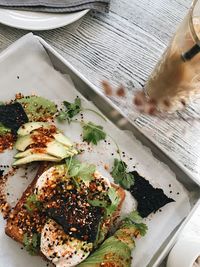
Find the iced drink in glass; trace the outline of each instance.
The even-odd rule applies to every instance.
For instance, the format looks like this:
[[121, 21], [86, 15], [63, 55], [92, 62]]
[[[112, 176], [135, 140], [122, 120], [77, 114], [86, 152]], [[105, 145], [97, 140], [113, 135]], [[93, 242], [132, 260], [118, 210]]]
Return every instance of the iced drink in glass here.
[[183, 108], [192, 98], [200, 96], [200, 0], [194, 0], [188, 14], [178, 29], [161, 59], [156, 66], [145, 86], [145, 90], [147, 97], [155, 102], [159, 110], [172, 112]]

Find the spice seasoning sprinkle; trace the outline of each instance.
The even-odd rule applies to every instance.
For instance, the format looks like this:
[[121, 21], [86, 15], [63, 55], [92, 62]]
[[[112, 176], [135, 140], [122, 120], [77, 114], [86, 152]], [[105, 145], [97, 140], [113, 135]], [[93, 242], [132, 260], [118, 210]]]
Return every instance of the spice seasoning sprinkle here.
[[0, 153], [4, 152], [7, 149], [11, 149], [9, 150], [13, 149], [14, 143], [16, 140], [15, 136], [13, 135], [15, 134], [10, 133], [6, 133], [8, 134], [0, 135]]
[[14, 175], [16, 170], [15, 168], [12, 168], [9, 172], [4, 175], [3, 176], [4, 172], [3, 170], [0, 170], [0, 211], [3, 215], [4, 219], [5, 219], [9, 216], [10, 212], [12, 209], [7, 200], [7, 195], [5, 191], [5, 189], [6, 183], [9, 177]]

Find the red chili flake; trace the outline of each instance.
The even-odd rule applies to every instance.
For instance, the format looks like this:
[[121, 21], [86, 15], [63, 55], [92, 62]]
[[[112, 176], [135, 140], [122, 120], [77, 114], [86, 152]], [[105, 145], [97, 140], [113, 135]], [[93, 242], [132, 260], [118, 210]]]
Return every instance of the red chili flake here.
[[25, 97], [24, 96], [22, 93], [17, 93], [15, 96], [15, 100], [21, 99]]
[[8, 133], [4, 135], [0, 135], [0, 153], [7, 149], [12, 149], [15, 141], [15, 138], [13, 134], [12, 133]]

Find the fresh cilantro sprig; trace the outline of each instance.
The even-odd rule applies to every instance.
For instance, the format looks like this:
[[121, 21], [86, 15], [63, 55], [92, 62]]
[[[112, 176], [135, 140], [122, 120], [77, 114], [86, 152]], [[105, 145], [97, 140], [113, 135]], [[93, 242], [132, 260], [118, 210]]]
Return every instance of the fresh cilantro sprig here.
[[143, 219], [139, 214], [137, 211], [132, 211], [127, 217], [122, 220], [122, 226], [125, 227], [129, 227], [133, 225], [135, 226], [140, 233], [141, 236], [144, 236], [146, 233], [148, 229], [147, 225], [143, 223]]
[[115, 188], [109, 188], [108, 192], [108, 196], [111, 202], [111, 205], [108, 206], [106, 210], [107, 216], [110, 216], [116, 211], [120, 201], [120, 198]]
[[68, 174], [71, 178], [79, 178], [85, 183], [89, 182], [94, 179], [94, 177], [93, 175], [96, 169], [96, 166], [92, 164], [82, 163], [78, 160], [72, 157], [68, 159], [66, 159], [67, 170]]
[[98, 142], [105, 139], [106, 137], [106, 133], [104, 131], [102, 126], [94, 124], [95, 123], [89, 122], [83, 124], [83, 141], [85, 141], [89, 143], [94, 143], [92, 144], [97, 145]]
[[35, 232], [32, 236], [28, 236], [28, 235], [26, 232], [23, 237], [23, 243], [25, 248], [29, 253], [31, 255], [37, 255], [39, 251], [40, 247], [40, 238], [41, 238], [40, 234], [36, 233]]
[[69, 124], [71, 122], [73, 117], [74, 117], [82, 111], [90, 111], [94, 113], [100, 117], [104, 120], [106, 121], [106, 119], [103, 115], [96, 111], [92, 109], [87, 108], [87, 109], [82, 107], [81, 99], [78, 97], [74, 100], [75, 101], [71, 103], [67, 101], [63, 101], [63, 104], [65, 108], [64, 112], [62, 109], [57, 116], [58, 120], [62, 121], [67, 120]]
[[31, 212], [36, 209], [41, 209], [42, 205], [40, 201], [38, 199], [36, 194], [33, 194], [27, 197], [29, 198], [26, 199], [26, 203], [24, 205], [26, 209], [30, 212]]
[[77, 97], [74, 102], [75, 103], [71, 103], [67, 101], [65, 101], [63, 102], [65, 109], [65, 111], [60, 111], [57, 117], [59, 121], [62, 121], [67, 120], [69, 124], [70, 123], [73, 117], [80, 113], [81, 109], [81, 99]]
[[81, 124], [82, 125], [83, 133], [83, 141], [97, 145], [97, 144], [100, 140], [104, 140], [106, 138], [106, 134], [102, 126], [94, 124], [95, 123], [89, 122], [87, 123], [83, 121], [73, 120], [73, 118], [82, 111], [90, 111], [96, 114], [106, 121], [106, 119], [103, 115], [96, 111], [92, 109], [85, 109], [82, 107], [81, 100], [78, 96], [74, 101], [75, 102], [71, 103], [66, 101], [63, 102], [65, 108], [64, 112], [62, 109], [59, 113], [57, 117], [59, 121], [62, 121], [67, 120], [69, 124], [73, 121], [73, 122], [77, 122]]
[[116, 159], [114, 159], [114, 164], [113, 168], [111, 172], [112, 177], [114, 178], [114, 182], [118, 184], [125, 189], [130, 189], [130, 188], [134, 183], [134, 177], [131, 173], [127, 172], [127, 165], [124, 161]]

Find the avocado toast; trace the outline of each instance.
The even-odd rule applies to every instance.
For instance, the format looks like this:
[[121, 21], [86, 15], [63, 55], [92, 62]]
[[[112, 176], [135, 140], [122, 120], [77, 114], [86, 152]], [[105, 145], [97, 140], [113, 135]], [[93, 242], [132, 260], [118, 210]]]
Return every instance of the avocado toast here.
[[57, 266], [75, 266], [84, 260], [99, 244], [103, 242], [118, 216], [125, 196], [124, 190], [116, 185], [110, 184], [108, 180], [102, 177], [98, 172], [94, 171], [87, 181], [78, 176], [74, 178], [70, 177], [70, 173], [66, 164], [53, 165], [42, 163], [35, 178], [26, 190], [8, 218], [6, 228], [6, 234], [15, 240], [25, 245], [26, 249], [32, 254], [40, 254]]

